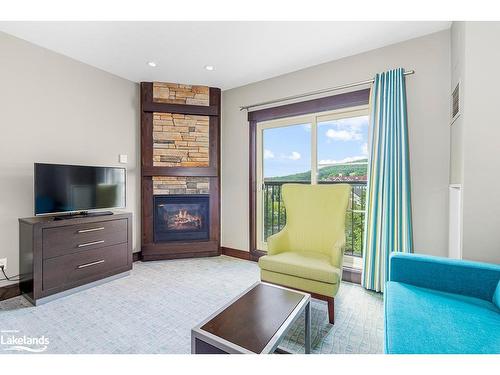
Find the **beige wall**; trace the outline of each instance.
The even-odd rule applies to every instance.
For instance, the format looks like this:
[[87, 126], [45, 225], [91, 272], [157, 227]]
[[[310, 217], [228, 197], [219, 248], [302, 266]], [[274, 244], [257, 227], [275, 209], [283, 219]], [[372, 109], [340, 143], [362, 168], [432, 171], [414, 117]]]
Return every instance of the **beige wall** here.
[[139, 202], [140, 195], [139, 172], [139, 85], [13, 37], [0, 32], [0, 231], [0, 258], [8, 257], [8, 274], [18, 274], [18, 217], [33, 216], [33, 162], [42, 162], [113, 166], [118, 164], [118, 153], [128, 154], [127, 173], [127, 209], [134, 213], [134, 249], [139, 250], [140, 239]]
[[463, 259], [500, 263], [500, 197], [498, 193], [500, 185], [500, 175], [497, 170], [500, 160], [500, 125], [498, 119], [499, 92], [500, 80], [497, 71], [500, 64], [500, 50], [496, 47], [500, 38], [500, 22], [467, 22], [452, 25], [461, 31], [463, 41], [461, 47], [464, 53], [453, 57], [452, 64], [462, 66], [463, 97], [462, 140], [463, 154], [451, 153], [452, 164], [462, 164], [463, 172]]
[[450, 34], [448, 30], [306, 69], [242, 87], [224, 91], [222, 102], [222, 246], [248, 251], [249, 242], [248, 219], [248, 125], [245, 112], [239, 112], [239, 106], [366, 79], [372, 77], [378, 72], [398, 67], [415, 70], [416, 74], [407, 79], [408, 114], [409, 126], [415, 248], [416, 252], [446, 256], [447, 252], [448, 220], [449, 142], [450, 38]]

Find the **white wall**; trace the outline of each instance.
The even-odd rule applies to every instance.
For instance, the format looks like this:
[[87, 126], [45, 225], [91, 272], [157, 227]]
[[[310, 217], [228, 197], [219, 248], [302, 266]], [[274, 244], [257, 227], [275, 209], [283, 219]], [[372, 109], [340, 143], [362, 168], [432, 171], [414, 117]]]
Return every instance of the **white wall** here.
[[462, 126], [463, 138], [462, 143], [463, 155], [452, 153], [451, 157], [452, 163], [463, 164], [463, 258], [500, 264], [500, 175], [498, 166], [500, 162], [500, 123], [498, 119], [498, 109], [500, 101], [500, 78], [497, 72], [500, 61], [500, 49], [497, 48], [500, 37], [500, 22], [466, 22], [457, 25], [463, 35], [463, 55], [453, 56], [454, 64], [463, 66], [463, 113]]
[[249, 246], [248, 161], [249, 154], [247, 113], [239, 111], [239, 106], [371, 78], [378, 72], [398, 67], [415, 70], [416, 74], [407, 78], [407, 87], [413, 208], [413, 215], [415, 248], [416, 252], [446, 256], [447, 252], [448, 221], [449, 141], [450, 37], [449, 29], [441, 32], [306, 69], [223, 92], [222, 97], [222, 174], [222, 246], [248, 251]]
[[40, 162], [113, 166], [118, 165], [118, 153], [128, 154], [127, 175], [127, 209], [134, 213], [134, 249], [140, 250], [140, 215], [139, 100], [139, 85], [0, 32], [0, 258], [8, 257], [8, 274], [13, 275], [18, 273], [18, 217], [33, 216], [33, 162]]
[[[450, 96], [457, 84], [460, 80], [460, 85], [462, 104], [464, 103], [466, 83], [465, 70], [465, 22], [453, 22], [451, 29], [451, 79]], [[454, 122], [450, 128], [450, 184], [463, 184], [463, 169], [464, 165], [463, 144], [464, 140], [463, 135], [463, 130], [466, 114], [462, 107], [460, 116]]]

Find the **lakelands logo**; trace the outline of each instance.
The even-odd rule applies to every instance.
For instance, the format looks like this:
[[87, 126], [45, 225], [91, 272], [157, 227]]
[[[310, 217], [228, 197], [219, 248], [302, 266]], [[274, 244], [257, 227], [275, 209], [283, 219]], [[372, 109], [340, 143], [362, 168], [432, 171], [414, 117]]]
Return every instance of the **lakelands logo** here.
[[2, 350], [7, 351], [24, 351], [34, 353], [40, 353], [46, 351], [48, 347], [49, 343], [49, 339], [43, 335], [38, 337], [33, 337], [24, 335], [20, 335], [18, 330], [2, 330], [0, 333], [0, 346]]

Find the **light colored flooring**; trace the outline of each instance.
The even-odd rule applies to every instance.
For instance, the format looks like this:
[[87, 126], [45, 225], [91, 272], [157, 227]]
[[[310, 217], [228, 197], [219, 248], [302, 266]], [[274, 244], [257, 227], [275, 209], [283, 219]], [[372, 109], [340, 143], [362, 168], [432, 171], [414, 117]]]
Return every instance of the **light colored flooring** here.
[[[131, 275], [36, 307], [32, 306], [20, 296], [0, 303], [0, 330], [20, 330], [19, 335], [36, 336], [44, 335], [50, 340], [46, 353], [190, 353], [190, 329], [259, 279], [259, 272], [256, 263], [223, 256], [210, 258], [148, 262], [135, 262]], [[369, 292], [357, 285], [343, 282], [335, 300], [336, 321], [334, 326], [328, 324], [326, 302], [314, 300], [312, 306], [312, 353], [381, 353], [383, 349], [383, 303], [381, 295]], [[280, 347], [295, 353], [304, 353], [303, 337], [304, 321], [299, 318], [289, 332]]]

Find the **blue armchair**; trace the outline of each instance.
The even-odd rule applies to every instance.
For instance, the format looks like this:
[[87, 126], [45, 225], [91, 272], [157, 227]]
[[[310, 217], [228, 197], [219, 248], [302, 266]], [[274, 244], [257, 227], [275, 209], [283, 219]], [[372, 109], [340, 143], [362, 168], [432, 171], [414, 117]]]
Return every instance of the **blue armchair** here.
[[389, 279], [386, 285], [384, 298], [385, 306], [384, 348], [386, 353], [394, 354], [469, 353], [500, 353], [500, 269], [499, 265], [404, 253], [391, 253]]

